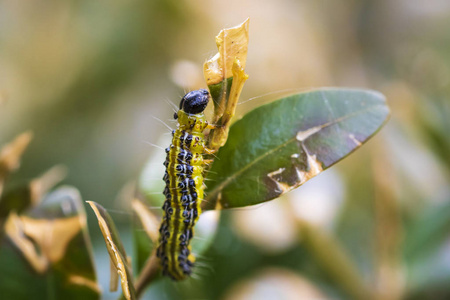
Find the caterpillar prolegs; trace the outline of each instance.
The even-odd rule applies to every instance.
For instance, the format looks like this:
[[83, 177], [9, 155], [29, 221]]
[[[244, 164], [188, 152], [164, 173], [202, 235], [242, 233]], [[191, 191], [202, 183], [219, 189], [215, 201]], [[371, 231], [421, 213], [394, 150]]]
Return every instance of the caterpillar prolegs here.
[[193, 236], [193, 228], [201, 212], [200, 204], [203, 199], [204, 188], [203, 181], [204, 159], [205, 147], [203, 130], [211, 127], [206, 120], [203, 112], [209, 102], [209, 94], [206, 89], [188, 92], [181, 100], [179, 110], [174, 116], [178, 121], [177, 129], [172, 131], [173, 138], [170, 147], [166, 148], [167, 157], [164, 163], [166, 171], [163, 179], [166, 185], [163, 193], [166, 199], [162, 207], [163, 211], [163, 217], [160, 229], [160, 235], [157, 255], [160, 260], [163, 274], [175, 280], [182, 280], [191, 274], [195, 259], [191, 252], [190, 241]]

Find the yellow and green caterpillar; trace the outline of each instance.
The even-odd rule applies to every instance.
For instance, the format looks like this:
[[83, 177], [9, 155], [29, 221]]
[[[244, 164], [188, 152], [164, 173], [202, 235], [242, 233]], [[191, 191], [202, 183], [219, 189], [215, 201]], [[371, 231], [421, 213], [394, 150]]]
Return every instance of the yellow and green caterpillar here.
[[204, 195], [203, 174], [205, 162], [202, 155], [206, 150], [203, 131], [214, 126], [209, 125], [203, 112], [207, 105], [210, 97], [208, 91], [204, 89], [188, 92], [181, 100], [179, 110], [174, 116], [178, 121], [177, 129], [172, 131], [173, 136], [171, 145], [166, 150], [167, 156], [164, 163], [166, 171], [163, 179], [166, 185], [163, 193], [166, 199], [162, 207], [163, 211], [163, 217], [160, 229], [160, 235], [157, 255], [160, 260], [163, 274], [175, 280], [182, 280], [191, 274], [195, 259], [191, 252], [190, 241], [193, 236], [193, 228], [201, 212], [200, 205]]

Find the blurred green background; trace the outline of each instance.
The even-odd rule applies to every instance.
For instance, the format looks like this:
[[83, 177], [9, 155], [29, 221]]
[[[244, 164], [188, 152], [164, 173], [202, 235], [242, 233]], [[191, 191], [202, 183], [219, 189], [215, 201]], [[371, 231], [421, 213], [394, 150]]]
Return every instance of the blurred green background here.
[[[287, 211], [298, 211], [300, 218], [335, 236], [354, 261], [363, 279], [385, 299], [450, 299], [450, 22], [450, 2], [446, 0], [350, 1], [220, 1], [62, 0], [32, 1], [0, 0], [0, 97], [7, 99], [0, 112], [0, 144], [4, 144], [19, 133], [31, 128], [35, 137], [23, 160], [21, 170], [11, 179], [18, 182], [37, 176], [54, 164], [65, 164], [70, 172], [65, 182], [80, 188], [84, 200], [93, 200], [105, 206], [122, 228], [122, 237], [127, 241], [130, 208], [116, 199], [125, 184], [137, 179], [144, 164], [155, 149], [147, 142], [156, 144], [160, 135], [169, 132], [154, 116], [173, 126], [171, 102], [176, 104], [185, 91], [203, 87], [202, 64], [216, 52], [214, 38], [220, 29], [237, 25], [250, 16], [250, 42], [246, 72], [251, 76], [244, 89], [238, 115], [277, 97], [272, 92], [298, 90], [328, 86], [371, 88], [385, 93], [392, 111], [391, 120], [381, 132], [353, 155], [283, 199], [248, 209], [224, 212], [215, 244], [205, 255], [204, 268], [196, 281], [182, 284], [174, 288], [171, 282], [160, 283], [154, 290], [157, 299], [242, 299], [252, 299], [347, 298], [346, 292], [339, 288], [303, 246], [301, 237], [293, 229], [295, 222], [286, 217]], [[93, 214], [89, 212], [99, 274], [104, 292], [107, 288], [109, 268], [105, 249]]]

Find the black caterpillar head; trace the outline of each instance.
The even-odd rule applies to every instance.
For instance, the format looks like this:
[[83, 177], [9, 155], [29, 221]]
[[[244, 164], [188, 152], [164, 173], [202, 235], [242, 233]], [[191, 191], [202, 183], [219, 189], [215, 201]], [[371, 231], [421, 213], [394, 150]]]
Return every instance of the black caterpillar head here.
[[205, 89], [202, 89], [198, 90], [192, 91], [186, 94], [181, 100], [180, 105], [180, 109], [189, 114], [196, 114], [200, 113], [204, 111], [208, 103], [209, 99], [209, 92]]

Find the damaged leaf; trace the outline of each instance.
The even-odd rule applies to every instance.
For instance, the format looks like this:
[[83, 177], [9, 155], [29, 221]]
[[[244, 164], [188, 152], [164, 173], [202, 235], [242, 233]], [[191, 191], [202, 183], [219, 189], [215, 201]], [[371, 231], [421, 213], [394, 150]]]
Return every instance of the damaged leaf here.
[[102, 233], [105, 240], [107, 250], [110, 256], [111, 268], [111, 283], [110, 290], [114, 292], [117, 288], [117, 275], [119, 275], [121, 280], [122, 292], [124, 296], [127, 300], [136, 299], [131, 269], [128, 262], [125, 250], [113, 221], [105, 209], [100, 205], [92, 201], [87, 201], [95, 213]]
[[304, 183], [357, 149], [381, 128], [388, 118], [389, 111], [383, 95], [373, 91], [342, 89], [320, 89], [287, 97], [255, 109], [233, 125], [230, 130], [230, 137], [224, 147], [218, 153], [208, 177], [209, 181], [204, 209], [241, 207], [256, 204], [276, 198]]
[[213, 58], [205, 62], [204, 67], [204, 76], [214, 103], [214, 115], [211, 122], [219, 127], [211, 131], [208, 137], [207, 145], [211, 150], [215, 151], [224, 145], [227, 139], [230, 124], [244, 84], [248, 77], [244, 70], [245, 70], [248, 49], [249, 33], [249, 18], [241, 24], [235, 27], [222, 30], [216, 37], [216, 41], [218, 52]]
[[[47, 195], [40, 204], [19, 214], [11, 212], [5, 222], [4, 231], [0, 246], [0, 263], [2, 272], [0, 272], [0, 289], [3, 299], [100, 299], [100, 289], [97, 283], [92, 257], [92, 251], [86, 228], [86, 217], [79, 193], [75, 188], [63, 187]], [[28, 288], [17, 288], [25, 283]]]
[[226, 79], [232, 77], [232, 69], [235, 59], [238, 59], [241, 63], [243, 69], [245, 69], [246, 60], [247, 58], [249, 34], [248, 28], [249, 24], [249, 18], [241, 24], [235, 27], [221, 30], [215, 39], [218, 50], [218, 53], [204, 64], [204, 75], [207, 85], [209, 86], [220, 83]]

